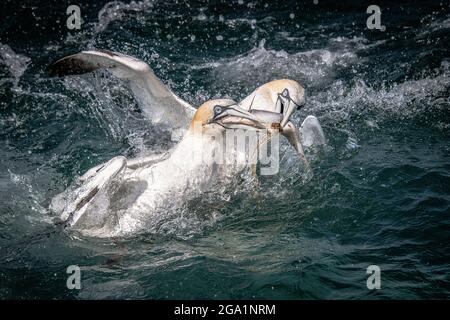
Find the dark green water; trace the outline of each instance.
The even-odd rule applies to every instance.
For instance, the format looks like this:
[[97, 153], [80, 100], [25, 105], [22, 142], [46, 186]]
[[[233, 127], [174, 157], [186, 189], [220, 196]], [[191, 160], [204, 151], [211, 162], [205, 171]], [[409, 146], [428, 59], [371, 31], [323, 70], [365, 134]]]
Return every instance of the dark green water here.
[[[79, 2], [84, 20], [81, 31], [68, 32], [65, 28], [67, 2], [6, 1], [0, 41], [0, 299], [21, 298], [171, 298], [402, 299], [449, 298], [450, 284], [450, 53], [450, 11], [446, 1], [379, 3], [386, 32], [367, 30], [367, 4], [355, 1], [336, 4], [327, 1], [277, 4], [245, 1], [170, 3], [155, 1], [131, 3]], [[240, 100], [262, 83], [278, 78], [292, 78], [306, 86], [307, 106], [294, 117], [298, 124], [308, 113], [319, 117], [329, 141], [328, 147], [309, 156], [315, 177], [306, 182], [292, 152], [286, 147], [279, 176], [263, 179], [261, 195], [256, 199], [239, 188], [217, 198], [213, 193], [197, 203], [195, 199], [155, 230], [126, 238], [104, 239], [87, 238], [71, 232], [60, 232], [53, 225], [54, 214], [47, 210], [50, 200], [89, 168], [120, 154], [130, 156], [171, 147], [170, 134], [148, 123], [141, 113], [130, 91], [116, 79], [91, 75], [61, 79], [48, 77], [44, 68], [57, 58], [87, 48], [108, 49], [143, 58], [175, 92], [195, 106], [210, 98], [229, 97]], [[66, 289], [66, 267], [73, 264], [82, 268], [82, 290]], [[381, 290], [371, 291], [366, 288], [366, 267], [375, 264], [381, 268]]]

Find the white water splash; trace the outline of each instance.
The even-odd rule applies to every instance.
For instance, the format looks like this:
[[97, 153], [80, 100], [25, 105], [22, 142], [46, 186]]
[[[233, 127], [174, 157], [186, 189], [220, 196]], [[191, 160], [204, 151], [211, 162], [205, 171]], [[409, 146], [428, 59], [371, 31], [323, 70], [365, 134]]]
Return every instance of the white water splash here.
[[124, 3], [120, 1], [115, 1], [107, 3], [98, 13], [98, 21], [95, 26], [94, 31], [94, 35], [98, 34], [106, 29], [110, 23], [115, 21], [120, 20], [125, 16], [126, 11], [136, 11], [134, 12], [146, 11], [153, 8], [154, 1], [150, 0], [144, 0], [142, 1], [132, 1], [128, 4]]
[[15, 201], [30, 209], [31, 213], [26, 216], [26, 219], [32, 223], [37, 223], [42, 222], [51, 223], [52, 220], [48, 213], [47, 209], [42, 206], [43, 200], [44, 202], [43, 194], [36, 190], [35, 189], [31, 181], [31, 177], [25, 175], [13, 173], [12, 171], [8, 169], [10, 180], [18, 189], [23, 191], [19, 194], [14, 195]]
[[302, 82], [315, 83], [321, 83], [331, 81], [334, 77], [334, 68], [341, 66], [347, 66], [358, 58], [355, 52], [345, 47], [333, 51], [328, 49], [317, 49], [290, 54], [283, 50], [270, 50], [265, 47], [266, 42], [263, 38], [258, 46], [247, 53], [234, 57], [195, 66], [191, 68], [195, 70], [211, 69], [211, 73], [214, 80], [220, 83], [237, 82], [247, 83], [254, 88], [256, 78], [260, 84], [278, 78], [293, 78]]
[[[361, 114], [371, 112], [376, 112], [376, 119], [372, 119], [366, 124], [373, 128], [378, 127], [370, 124], [378, 119], [382, 120], [394, 116], [401, 119], [412, 119], [418, 117], [424, 116], [435, 111], [441, 111], [449, 108], [450, 102], [446, 97], [450, 83], [450, 78], [445, 71], [441, 75], [417, 80], [412, 80], [379, 89], [372, 87], [362, 80], [357, 81], [351, 86], [339, 80], [334, 82], [329, 89], [309, 98], [309, 108], [325, 115], [328, 120], [337, 124], [350, 119], [351, 115]], [[443, 118], [443, 122], [435, 122], [431, 124], [434, 126], [440, 128], [448, 127]]]
[[0, 84], [5, 81], [9, 81], [13, 83], [14, 89], [18, 89], [18, 86], [20, 79], [28, 67], [31, 61], [31, 59], [24, 55], [15, 53], [11, 48], [11, 47], [5, 44], [0, 44], [0, 63], [7, 67], [12, 77], [0, 80]]

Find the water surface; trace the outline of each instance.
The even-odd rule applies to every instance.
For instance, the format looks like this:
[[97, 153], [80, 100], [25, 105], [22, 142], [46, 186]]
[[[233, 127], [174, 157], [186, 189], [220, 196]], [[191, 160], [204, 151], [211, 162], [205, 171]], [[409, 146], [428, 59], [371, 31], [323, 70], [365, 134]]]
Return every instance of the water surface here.
[[[450, 70], [449, 49], [450, 13], [448, 4], [443, 1], [379, 3], [386, 32], [366, 28], [366, 4], [354, 0], [337, 4], [320, 0], [316, 6], [313, 1], [280, 3], [245, 1], [170, 3], [158, 1], [80, 3], [84, 21], [81, 30], [69, 32], [65, 26], [67, 2], [7, 1], [0, 41], [0, 250], [0, 298], [65, 298], [84, 299], [121, 298], [167, 298], [360, 299], [404, 299], [449, 298], [450, 236], [450, 115], [449, 110]], [[327, 148], [309, 154], [315, 177], [306, 181], [291, 149], [285, 147], [279, 176], [262, 178], [260, 195], [255, 199], [241, 183], [221, 194], [210, 193], [191, 201], [153, 229], [124, 238], [96, 239], [58, 230], [53, 224], [55, 215], [47, 209], [52, 198], [67, 188], [88, 169], [119, 154], [130, 157], [171, 148], [170, 133], [148, 123], [128, 88], [115, 78], [92, 75], [51, 79], [44, 70], [56, 58], [82, 50], [95, 48], [121, 52], [141, 58], [181, 97], [195, 106], [208, 99], [224, 97], [240, 100], [261, 84], [277, 78], [293, 78], [305, 86], [307, 94], [307, 106], [293, 118], [298, 125], [309, 113], [318, 116], [329, 141]], [[66, 289], [66, 267], [73, 264], [82, 268], [82, 290]], [[367, 290], [367, 266], [380, 265], [382, 276], [382, 290]]]

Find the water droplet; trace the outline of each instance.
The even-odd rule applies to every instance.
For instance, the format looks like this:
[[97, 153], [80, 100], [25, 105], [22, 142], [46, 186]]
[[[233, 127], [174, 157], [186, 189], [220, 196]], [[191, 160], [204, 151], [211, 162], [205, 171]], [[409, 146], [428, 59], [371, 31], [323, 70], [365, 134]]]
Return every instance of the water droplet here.
[[359, 146], [356, 139], [352, 137], [349, 137], [346, 143], [346, 148], [350, 150], [357, 149]]

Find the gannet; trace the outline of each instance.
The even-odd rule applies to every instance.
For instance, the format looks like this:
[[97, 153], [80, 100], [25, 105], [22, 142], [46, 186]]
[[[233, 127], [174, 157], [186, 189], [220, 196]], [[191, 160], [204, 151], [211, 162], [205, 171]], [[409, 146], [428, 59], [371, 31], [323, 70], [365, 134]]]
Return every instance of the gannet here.
[[290, 119], [294, 111], [303, 107], [305, 103], [305, 90], [299, 83], [294, 80], [286, 79], [282, 79], [269, 82], [261, 86], [256, 89], [239, 103], [240, 108], [248, 111], [256, 116], [264, 117], [268, 120], [270, 117], [273, 122], [280, 122], [280, 133], [287, 138], [307, 167], [310, 167], [303, 151], [303, 146], [308, 147], [315, 145], [322, 145], [326, 143], [326, 139], [321, 126], [317, 118], [312, 115], [307, 116], [298, 129]]
[[[162, 160], [137, 166], [129, 166], [126, 158], [122, 156], [115, 157], [105, 164], [90, 170], [81, 178], [81, 185], [71, 193], [62, 209], [61, 218], [67, 226], [82, 230], [86, 234], [99, 236], [106, 235], [110, 236], [130, 232], [143, 226], [156, 212], [160, 212], [168, 203], [172, 204], [180, 199], [188, 192], [204, 192], [217, 182], [225, 183], [246, 167], [246, 158], [238, 157], [227, 148], [226, 155], [235, 156], [227, 161], [216, 163], [217, 155], [225, 154], [225, 145], [217, 137], [227, 130], [235, 128], [264, 129], [265, 125], [261, 120], [244, 110], [240, 109], [234, 101], [227, 99], [217, 99], [205, 102], [197, 109], [186, 133], [178, 145]], [[239, 153], [246, 150], [234, 150]], [[234, 161], [242, 158], [245, 161]]]
[[[230, 180], [247, 165], [246, 161], [236, 162], [236, 154], [246, 150], [237, 150], [233, 153], [225, 152], [223, 142], [216, 137], [230, 129], [267, 130], [269, 140], [272, 133], [280, 133], [287, 137], [306, 164], [299, 133], [289, 118], [295, 109], [303, 104], [304, 89], [294, 80], [280, 80], [271, 82], [258, 88], [239, 104], [229, 99], [219, 99], [207, 101], [196, 109], [176, 95], [161, 82], [145, 62], [130, 56], [108, 51], [84, 51], [58, 60], [49, 67], [50, 75], [67, 75], [80, 74], [100, 69], [107, 69], [114, 75], [121, 79], [127, 80], [145, 115], [154, 123], [163, 123], [184, 136], [173, 150], [160, 155], [131, 159], [120, 156], [89, 170], [80, 178], [77, 186], [71, 188], [54, 198], [51, 207], [58, 212], [65, 226], [80, 230], [88, 234], [99, 236], [109, 236], [129, 233], [142, 227], [152, 218], [159, 218], [154, 212], [160, 212], [170, 204], [181, 201], [187, 190], [201, 192], [209, 189], [213, 183]], [[224, 154], [234, 160], [217, 165], [215, 156]], [[319, 129], [324, 141], [322, 129], [316, 120], [313, 127], [316, 133]], [[301, 130], [307, 128], [305, 119]]]

